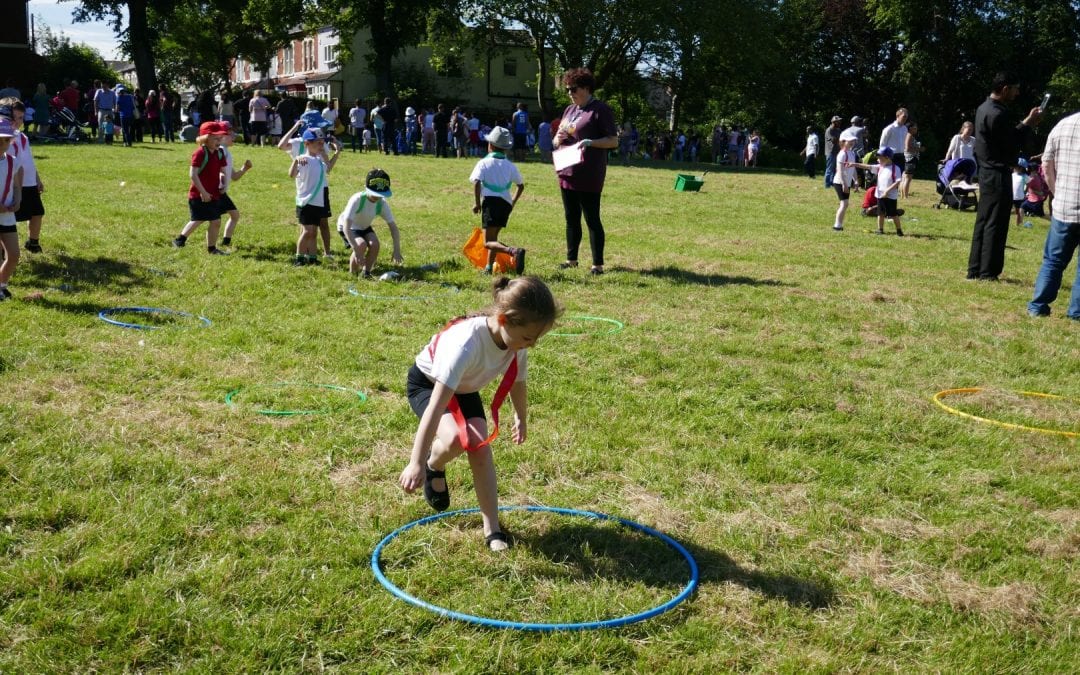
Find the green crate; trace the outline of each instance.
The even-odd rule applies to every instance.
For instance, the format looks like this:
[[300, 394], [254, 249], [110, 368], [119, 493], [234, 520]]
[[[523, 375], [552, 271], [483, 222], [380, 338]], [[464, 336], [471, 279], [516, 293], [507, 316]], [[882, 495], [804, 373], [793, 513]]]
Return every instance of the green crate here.
[[689, 174], [678, 174], [675, 180], [674, 190], [678, 191], [687, 192], [691, 191], [695, 192], [700, 190], [704, 183], [703, 176], [701, 177]]

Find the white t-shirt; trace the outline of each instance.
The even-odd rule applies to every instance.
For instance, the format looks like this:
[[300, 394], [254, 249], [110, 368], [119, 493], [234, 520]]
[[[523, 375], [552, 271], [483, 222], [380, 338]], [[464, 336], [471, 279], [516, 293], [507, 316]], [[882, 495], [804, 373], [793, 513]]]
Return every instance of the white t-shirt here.
[[481, 197], [493, 196], [503, 198], [509, 203], [513, 203], [511, 189], [512, 185], [523, 185], [523, 180], [519, 170], [512, 162], [502, 157], [497, 157], [493, 152], [477, 162], [470, 176], [470, 182], [482, 184]]
[[295, 178], [296, 192], [296, 206], [303, 206], [308, 205], [321, 207], [326, 206], [323, 199], [324, 189], [327, 185], [326, 168], [321, 158], [309, 155], [302, 155], [307, 158], [306, 164], [297, 164], [297, 174]]
[[[15, 183], [17, 179], [16, 175], [20, 168], [20, 164], [13, 154], [0, 155], [0, 206], [8, 207], [13, 206], [14, 202]], [[15, 212], [0, 212], [0, 225], [16, 225]]]
[[252, 99], [249, 104], [250, 117], [250, 121], [255, 122], [267, 122], [267, 111], [269, 107], [269, 101], [261, 95]]
[[388, 223], [396, 223], [388, 201], [384, 197], [374, 202], [367, 199], [368, 192], [364, 190], [352, 195], [337, 220], [337, 228], [339, 232], [344, 232], [345, 228], [362, 231], [370, 227], [377, 216], [381, 217]]
[[844, 189], [856, 184], [856, 167], [852, 166], [844, 166], [843, 162], [849, 162], [853, 163], [858, 161], [856, 154], [850, 150], [841, 150], [838, 154], [836, 160], [836, 166], [837, 170], [834, 176], [833, 184], [841, 185]]
[[956, 134], [952, 139], [946, 155], [946, 160], [958, 158], [975, 159], [974, 154], [975, 136], [970, 136], [966, 142], [960, 134]]
[[819, 143], [817, 135], [812, 133], [808, 135], [807, 140], [805, 151], [805, 155], [816, 155], [818, 152], [818, 147]]
[[1012, 180], [1013, 200], [1024, 200], [1026, 197], [1026, 187], [1028, 180], [1028, 176], [1024, 174], [1013, 172], [1012, 175]]
[[[505, 372], [514, 358], [515, 353], [497, 346], [487, 326], [487, 317], [481, 316], [463, 320], [439, 334], [437, 346], [435, 337], [420, 351], [415, 360], [418, 369], [430, 379], [442, 383], [457, 393], [470, 393], [478, 391]], [[516, 352], [518, 360], [518, 370], [515, 382], [525, 382], [527, 374], [527, 349], [521, 349]]]
[[21, 167], [23, 171], [22, 182], [22, 187], [37, 187], [38, 175], [32, 153], [27, 136], [22, 131], [17, 131], [10, 144], [7, 152], [16, 159], [16, 169]]
[[335, 124], [339, 115], [339, 111], [335, 108], [328, 108], [322, 109], [321, 114], [326, 121], [330, 122], [332, 128]]
[[350, 125], [355, 128], [363, 129], [366, 125], [367, 110], [362, 107], [354, 107], [349, 111]]
[[887, 146], [897, 152], [903, 152], [905, 147], [908, 130], [907, 126], [894, 122], [883, 129], [880, 139], [879, 147], [883, 147]]
[[878, 165], [877, 176], [877, 182], [875, 190], [875, 196], [880, 198], [898, 199], [898, 189], [894, 187], [886, 193], [885, 189], [901, 178], [902, 173], [899, 167], [894, 164], [889, 164], [887, 167], [883, 165]]
[[223, 152], [225, 160], [225, 165], [222, 174], [222, 178], [220, 184], [220, 189], [223, 194], [226, 193], [232, 182], [233, 166], [233, 157], [230, 149], [226, 146], [222, 145], [221, 148]]

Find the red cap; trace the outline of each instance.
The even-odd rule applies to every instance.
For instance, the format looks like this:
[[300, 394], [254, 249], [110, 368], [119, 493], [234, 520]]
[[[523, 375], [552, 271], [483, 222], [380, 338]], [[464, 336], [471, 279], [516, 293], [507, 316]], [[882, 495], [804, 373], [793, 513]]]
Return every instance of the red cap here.
[[220, 123], [215, 121], [205, 122], [200, 125], [199, 135], [223, 135], [227, 132], [222, 127]]

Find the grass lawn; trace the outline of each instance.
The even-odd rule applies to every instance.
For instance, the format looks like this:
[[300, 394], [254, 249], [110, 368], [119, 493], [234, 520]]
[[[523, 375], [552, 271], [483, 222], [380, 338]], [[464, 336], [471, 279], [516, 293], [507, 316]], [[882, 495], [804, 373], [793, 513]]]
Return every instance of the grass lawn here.
[[[530, 353], [530, 438], [518, 447], [505, 436], [494, 444], [502, 503], [595, 510], [649, 525], [683, 543], [700, 564], [700, 588], [689, 600], [657, 618], [614, 630], [545, 634], [489, 629], [445, 619], [393, 598], [368, 567], [373, 548], [390, 531], [431, 513], [421, 496], [404, 494], [397, 485], [417, 425], [404, 397], [405, 374], [414, 356], [449, 318], [487, 305], [490, 280], [468, 267], [459, 250], [478, 218], [471, 213], [470, 161], [344, 154], [330, 180], [335, 214], [375, 163], [390, 172], [406, 263], [400, 283], [351, 279], [340, 240], [334, 240], [335, 260], [317, 267], [291, 268], [296, 231], [287, 156], [277, 150], [236, 148], [255, 168], [230, 191], [244, 213], [230, 257], [207, 256], [201, 229], [182, 250], [169, 244], [186, 220], [187, 166], [192, 146], [37, 147], [47, 187], [43, 254], [26, 254], [11, 283], [16, 300], [0, 304], [0, 672], [323, 670], [358, 672], [802, 671], [1075, 672], [1080, 666], [1080, 442], [1075, 438], [1007, 429], [947, 413], [930, 399], [944, 388], [980, 387], [942, 400], [962, 413], [1023, 425], [1080, 432], [1080, 326], [1063, 318], [1064, 297], [1044, 321], [1025, 315], [1048, 223], [1012, 230], [1001, 283], [964, 281], [973, 214], [934, 210], [934, 184], [917, 180], [901, 237], [872, 235], [875, 224], [852, 209], [844, 233], [831, 232], [835, 194], [801, 175], [762, 171], [709, 173], [701, 193], [673, 192], [673, 166], [611, 166], [604, 198], [608, 275], [556, 270], [565, 255], [561, 203], [549, 166], [523, 164], [527, 187], [503, 240], [528, 248], [529, 271], [547, 280], [568, 311], [559, 331], [607, 334], [547, 337]], [[687, 567], [673, 549], [624, 527], [555, 514], [514, 511], [503, 519], [517, 546], [501, 556], [483, 548], [478, 517], [453, 517], [407, 531], [383, 551], [383, 572], [403, 590], [453, 610], [511, 621], [588, 622], [642, 611], [673, 598], [688, 581]], [[96, 318], [99, 309], [160, 306], [196, 316], [118, 315], [163, 326], [160, 330], [119, 329]], [[453, 509], [476, 506], [466, 461], [449, 465]], [[626, 329], [578, 319], [581, 315], [619, 320]], [[322, 415], [267, 415], [263, 411], [314, 410]], [[1054, 393], [1064, 399], [1026, 397], [1017, 391]]]

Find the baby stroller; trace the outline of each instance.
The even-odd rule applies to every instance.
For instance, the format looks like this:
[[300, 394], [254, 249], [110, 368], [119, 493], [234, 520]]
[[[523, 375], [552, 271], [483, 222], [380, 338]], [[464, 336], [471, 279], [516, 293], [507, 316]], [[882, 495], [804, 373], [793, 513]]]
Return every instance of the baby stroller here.
[[88, 127], [78, 121], [77, 117], [67, 107], [51, 107], [50, 136], [47, 140], [55, 142], [84, 142], [89, 140]]
[[934, 208], [940, 209], [943, 205], [947, 208], [961, 210], [977, 207], [978, 202], [977, 193], [977, 186], [970, 181], [976, 174], [976, 164], [974, 160], [965, 158], [956, 158], [942, 163], [937, 174], [936, 189], [941, 198]]

